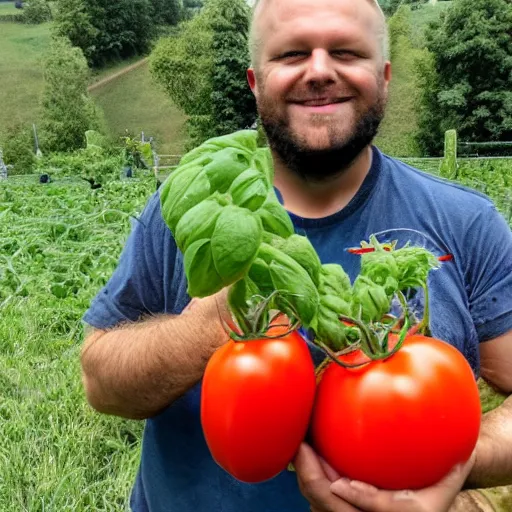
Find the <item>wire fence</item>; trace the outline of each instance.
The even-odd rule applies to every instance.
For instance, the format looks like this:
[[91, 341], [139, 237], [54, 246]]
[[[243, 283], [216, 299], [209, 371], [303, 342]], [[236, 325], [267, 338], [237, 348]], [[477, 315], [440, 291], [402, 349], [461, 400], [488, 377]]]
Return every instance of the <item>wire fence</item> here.
[[[490, 197], [508, 222], [512, 227], [512, 157], [470, 157], [457, 159], [458, 174], [456, 180], [450, 180], [478, 191]], [[442, 158], [403, 158], [403, 162], [415, 168], [435, 176], [441, 176], [441, 166]]]

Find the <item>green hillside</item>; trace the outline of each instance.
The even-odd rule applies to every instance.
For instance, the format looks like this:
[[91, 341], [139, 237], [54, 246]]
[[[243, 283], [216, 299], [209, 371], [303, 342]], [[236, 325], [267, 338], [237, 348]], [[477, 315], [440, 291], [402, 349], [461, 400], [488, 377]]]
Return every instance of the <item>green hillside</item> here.
[[[117, 78], [111, 82], [94, 90], [91, 94], [104, 111], [109, 132], [115, 138], [124, 134], [127, 129], [132, 133], [144, 132], [158, 141], [160, 153], [180, 153], [183, 149], [186, 136], [184, 129], [185, 116], [170, 101], [164, 92], [153, 83], [146, 65]], [[0, 23], [0, 76], [2, 76], [0, 122], [0, 141], [11, 127], [19, 123], [27, 125], [37, 121], [41, 94], [43, 89], [43, 58], [50, 41], [50, 23], [34, 26], [10, 23]], [[417, 156], [414, 138], [416, 127], [416, 114], [415, 100], [418, 92], [414, 82], [415, 55], [406, 48], [398, 48], [393, 61], [393, 77], [387, 115], [376, 143], [385, 151], [396, 156]], [[411, 12], [412, 40], [416, 47], [423, 45], [423, 29], [450, 6], [451, 2], [438, 2], [435, 6], [426, 4]], [[96, 82], [134, 62], [134, 59], [91, 74], [91, 84]], [[13, 3], [0, 3], [0, 13], [15, 11]]]
[[168, 97], [152, 80], [147, 63], [142, 66], [126, 74], [91, 92], [92, 96], [104, 112], [110, 134], [114, 138], [124, 135], [126, 130], [133, 134], [139, 134], [143, 130], [147, 136], [155, 137], [159, 153], [164, 154], [179, 154], [183, 152], [186, 139], [184, 124], [186, 119], [183, 113], [173, 105]]
[[[43, 88], [43, 70], [42, 63], [44, 54], [50, 43], [50, 23], [35, 26], [0, 22], [0, 74], [1, 78], [0, 97], [0, 137], [2, 137], [9, 128], [18, 123], [31, 123], [37, 121], [40, 99]], [[11, 3], [7, 4], [1, 3], [0, 8], [0, 13], [11, 8], [15, 10]]]
[[416, 60], [422, 53], [420, 49], [424, 46], [424, 31], [429, 23], [438, 19], [441, 13], [450, 7], [452, 2], [439, 2], [435, 5], [425, 4], [418, 9], [411, 11], [410, 23], [411, 27], [411, 42], [401, 41], [394, 50], [392, 61], [392, 80], [390, 85], [388, 105], [385, 117], [375, 144], [385, 152], [393, 156], [403, 157], [408, 156], [421, 156], [415, 142], [415, 135], [417, 128], [418, 109], [417, 102], [420, 92], [415, 78]]

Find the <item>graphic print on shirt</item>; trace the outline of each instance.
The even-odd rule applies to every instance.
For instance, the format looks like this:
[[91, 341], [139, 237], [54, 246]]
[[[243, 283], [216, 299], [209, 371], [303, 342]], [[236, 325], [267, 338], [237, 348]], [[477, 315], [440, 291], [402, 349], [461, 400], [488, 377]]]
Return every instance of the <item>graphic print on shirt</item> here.
[[[444, 244], [439, 244], [434, 241], [427, 235], [419, 231], [406, 228], [398, 228], [380, 232], [373, 235], [377, 241], [385, 251], [391, 251], [399, 249], [409, 245], [426, 249], [436, 256], [441, 265], [438, 269], [434, 269], [433, 272], [438, 271], [444, 263], [453, 261], [454, 257], [448, 250]], [[412, 288], [404, 292], [409, 308], [409, 312], [415, 323], [419, 323], [423, 318], [425, 310], [425, 294], [423, 288]], [[359, 247], [350, 247], [345, 250], [349, 253], [356, 255], [361, 255], [370, 253], [375, 251], [375, 246], [369, 241], [362, 241]], [[400, 317], [402, 313], [402, 309], [397, 298], [392, 301], [392, 307], [389, 313], [396, 317]]]

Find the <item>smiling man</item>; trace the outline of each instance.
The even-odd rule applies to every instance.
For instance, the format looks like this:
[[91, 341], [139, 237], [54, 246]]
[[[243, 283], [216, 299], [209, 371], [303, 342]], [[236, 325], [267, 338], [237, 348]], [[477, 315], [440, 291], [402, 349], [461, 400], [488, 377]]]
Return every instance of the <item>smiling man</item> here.
[[[377, 4], [370, 0], [261, 0], [255, 8], [251, 37], [252, 66], [247, 75], [273, 155], [276, 185], [298, 233], [308, 236], [324, 263], [341, 263], [353, 281], [360, 269], [360, 257], [346, 250], [377, 233], [381, 242], [418, 243], [438, 254], [454, 256], [429, 277], [431, 333], [458, 348], [474, 370], [503, 392], [512, 394], [512, 233], [487, 197], [424, 174], [382, 154], [372, 143], [384, 113], [391, 74], [384, 17]], [[213, 462], [202, 433], [200, 421], [200, 383], [208, 357], [226, 341], [216, 305], [225, 293], [196, 302], [190, 309], [182, 257], [162, 217], [158, 193], [152, 197], [130, 237], [114, 275], [93, 302], [84, 319], [93, 328], [85, 340], [82, 356], [83, 377], [88, 399], [98, 411], [130, 418], [147, 419], [140, 467], [130, 503], [134, 512], [355, 512], [448, 512], [463, 486], [483, 487], [512, 484], [512, 399], [483, 418], [481, 434], [474, 456], [435, 487], [414, 492], [391, 493], [341, 479], [304, 444], [295, 459], [297, 474], [286, 471], [269, 481], [258, 485], [241, 484]], [[426, 304], [419, 294], [413, 308], [420, 313]], [[323, 354], [311, 345], [315, 357]]]

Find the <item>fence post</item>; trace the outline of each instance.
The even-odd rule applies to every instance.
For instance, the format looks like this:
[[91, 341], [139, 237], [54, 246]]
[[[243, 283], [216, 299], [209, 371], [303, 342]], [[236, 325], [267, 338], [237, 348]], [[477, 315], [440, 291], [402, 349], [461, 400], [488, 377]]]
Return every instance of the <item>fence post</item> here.
[[0, 147], [0, 180], [2, 180], [7, 179], [7, 168], [3, 160], [3, 151]]
[[451, 179], [455, 179], [458, 177], [457, 154], [457, 134], [456, 130], [449, 130], [445, 132], [445, 142], [444, 157], [441, 163], [440, 168], [440, 175], [445, 178]]

